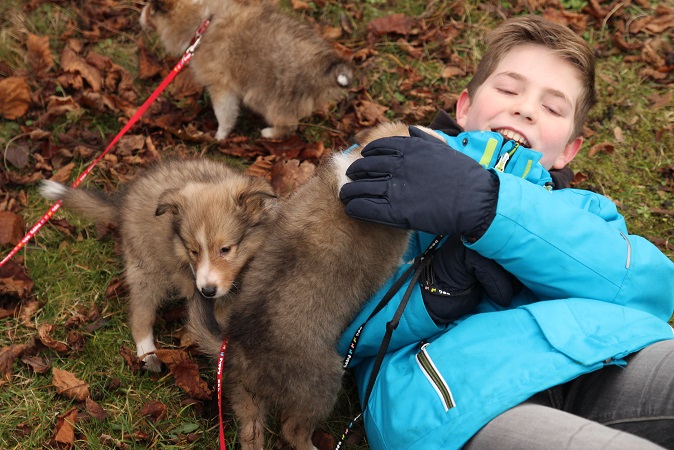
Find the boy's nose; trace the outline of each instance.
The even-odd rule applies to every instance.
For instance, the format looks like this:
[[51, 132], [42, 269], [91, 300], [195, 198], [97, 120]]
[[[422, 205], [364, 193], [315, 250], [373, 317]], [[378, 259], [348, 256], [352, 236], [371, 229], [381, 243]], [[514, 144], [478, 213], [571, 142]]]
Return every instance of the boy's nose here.
[[512, 110], [512, 114], [519, 117], [524, 120], [528, 122], [535, 122], [537, 117], [535, 103], [524, 98], [521, 99], [514, 104]]

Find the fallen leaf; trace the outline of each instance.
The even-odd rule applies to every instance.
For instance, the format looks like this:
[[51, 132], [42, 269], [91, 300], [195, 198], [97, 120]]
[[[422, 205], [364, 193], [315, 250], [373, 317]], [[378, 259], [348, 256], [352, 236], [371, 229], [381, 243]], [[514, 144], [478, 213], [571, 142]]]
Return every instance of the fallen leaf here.
[[43, 323], [38, 326], [38, 338], [45, 346], [54, 350], [59, 353], [65, 353], [69, 351], [68, 347], [65, 343], [55, 340], [51, 335], [54, 329], [54, 324]]
[[0, 374], [2, 377], [1, 385], [2, 381], [11, 383], [13, 378], [13, 364], [16, 358], [22, 355], [30, 346], [30, 344], [14, 344], [0, 349]]
[[77, 407], [72, 407], [71, 409], [57, 417], [57, 421], [54, 432], [53, 439], [57, 444], [70, 448], [74, 443], [75, 436], [74, 429], [77, 419], [78, 414]]
[[615, 147], [612, 144], [604, 142], [605, 143], [599, 143], [592, 146], [588, 154], [591, 158], [599, 153], [604, 153], [611, 154], [615, 151]]
[[444, 79], [459, 77], [464, 77], [466, 74], [465, 70], [459, 67], [453, 66], [446, 66], [442, 71], [440, 76]]
[[160, 420], [164, 418], [166, 413], [167, 407], [162, 403], [158, 401], [150, 401], [142, 406], [141, 411], [141, 415], [150, 419], [155, 424]]
[[356, 106], [356, 114], [359, 120], [359, 124], [366, 127], [373, 126], [379, 123], [387, 122], [388, 120], [384, 114], [389, 108], [371, 101], [365, 100], [360, 100]]
[[34, 372], [42, 374], [47, 372], [52, 368], [51, 362], [47, 359], [42, 357], [36, 356], [24, 356], [21, 360], [24, 364], [28, 365]]
[[87, 413], [92, 417], [100, 421], [105, 420], [108, 416], [107, 412], [96, 402], [87, 396], [85, 401]]
[[72, 399], [79, 401], [83, 401], [90, 396], [89, 389], [89, 384], [79, 379], [69, 371], [61, 370], [57, 368], [52, 368], [52, 382], [56, 389], [56, 392]]
[[176, 381], [176, 385], [178, 386], [191, 396], [199, 399], [206, 400], [211, 399], [212, 393], [207, 384], [200, 376], [198, 365], [190, 359], [187, 352], [180, 350], [159, 349], [154, 352], [160, 360], [166, 365], [173, 375]]
[[122, 346], [119, 352], [122, 357], [131, 370], [135, 373], [141, 369], [143, 364], [139, 358], [137, 357], [136, 353], [126, 346]]
[[413, 18], [401, 13], [378, 18], [371, 21], [367, 26], [368, 31], [372, 32], [378, 35], [393, 33], [404, 35], [409, 34], [417, 21]]
[[308, 161], [300, 161], [296, 159], [288, 160], [284, 159], [275, 163], [271, 170], [271, 184], [275, 191], [281, 195], [287, 194], [293, 191], [298, 187], [314, 176], [316, 169], [315, 165]]
[[27, 111], [32, 102], [30, 88], [24, 79], [19, 77], [8, 77], [0, 81], [0, 115], [6, 119], [10, 120], [14, 120], [24, 115]]
[[10, 244], [15, 245], [21, 240], [25, 232], [25, 223], [22, 217], [14, 213], [7, 211], [0, 211], [0, 245]]
[[21, 323], [28, 328], [34, 328], [36, 327], [32, 320], [36, 313], [42, 308], [43, 304], [38, 300], [32, 299], [23, 302], [19, 313], [19, 319]]
[[12, 260], [8, 260], [3, 266], [0, 266], [0, 295], [7, 295], [26, 299], [32, 290], [34, 283], [26, 274], [25, 269]]
[[11, 143], [12, 144], [8, 145], [4, 151], [4, 158], [9, 162], [15, 167], [19, 169], [24, 169], [27, 165], [29, 160], [30, 150], [30, 146], [28, 141], [22, 139]]
[[28, 64], [31, 68], [33, 73], [38, 76], [42, 76], [47, 74], [53, 66], [53, 57], [50, 50], [49, 40], [49, 36], [37, 36], [33, 34], [29, 34], [27, 38], [27, 50], [26, 59]]

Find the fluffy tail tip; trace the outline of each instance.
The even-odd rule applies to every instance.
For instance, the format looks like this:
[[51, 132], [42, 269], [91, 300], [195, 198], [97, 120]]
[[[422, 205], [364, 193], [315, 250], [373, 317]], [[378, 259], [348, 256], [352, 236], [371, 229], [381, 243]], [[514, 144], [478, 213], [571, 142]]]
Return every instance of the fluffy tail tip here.
[[67, 187], [57, 182], [49, 180], [43, 180], [38, 187], [40, 194], [44, 197], [50, 200], [57, 200], [62, 199], [67, 190]]

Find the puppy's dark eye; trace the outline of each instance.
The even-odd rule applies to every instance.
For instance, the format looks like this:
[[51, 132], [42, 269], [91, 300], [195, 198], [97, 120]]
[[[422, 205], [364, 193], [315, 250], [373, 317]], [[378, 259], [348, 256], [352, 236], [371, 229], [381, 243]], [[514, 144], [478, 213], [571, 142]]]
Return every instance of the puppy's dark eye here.
[[225, 247], [221, 247], [220, 251], [220, 255], [222, 256], [227, 254], [231, 251], [231, 247], [227, 246], [223, 246]]
[[191, 257], [196, 258], [198, 258], [199, 255], [198, 251], [190, 249], [188, 249], [188, 251]]

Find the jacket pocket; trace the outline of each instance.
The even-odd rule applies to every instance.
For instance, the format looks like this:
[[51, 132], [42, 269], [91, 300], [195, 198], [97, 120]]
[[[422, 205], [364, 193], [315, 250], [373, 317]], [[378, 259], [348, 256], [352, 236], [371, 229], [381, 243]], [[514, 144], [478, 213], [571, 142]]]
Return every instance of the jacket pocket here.
[[427, 350], [428, 342], [424, 342], [416, 356], [417, 363], [424, 374], [436, 392], [446, 411], [448, 411], [456, 406], [450, 388], [438, 370], [430, 356]]

